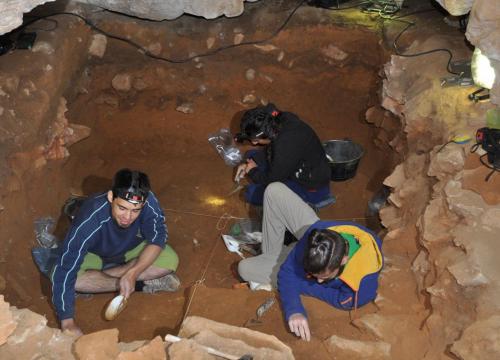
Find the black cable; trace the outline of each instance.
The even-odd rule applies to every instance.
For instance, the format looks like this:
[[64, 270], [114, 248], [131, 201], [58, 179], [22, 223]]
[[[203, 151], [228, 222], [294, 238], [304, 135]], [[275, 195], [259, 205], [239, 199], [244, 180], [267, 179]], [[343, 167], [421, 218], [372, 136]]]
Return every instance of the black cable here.
[[427, 12], [431, 11], [435, 11], [435, 9], [429, 9], [417, 11], [407, 14], [401, 16], [395, 17], [384, 18], [384, 20], [392, 20], [400, 22], [407, 24], [405, 28], [399, 32], [393, 41], [393, 48], [396, 54], [397, 55], [403, 57], [416, 57], [433, 53], [438, 52], [446, 52], [449, 56], [448, 61], [446, 66], [446, 70], [451, 74], [456, 75], [462, 75], [461, 73], [457, 73], [451, 70], [450, 65], [453, 57], [453, 53], [449, 49], [445, 48], [438, 48], [426, 51], [416, 53], [412, 54], [405, 54], [401, 53], [397, 45], [397, 42], [404, 32], [408, 30], [411, 27], [417, 25], [413, 22], [401, 20], [401, 18], [419, 13]]
[[99, 28], [86, 18], [78, 14], [70, 12], [59, 12], [39, 17], [25, 25], [26, 26], [37, 20], [44, 19], [51, 16], [62, 15], [71, 15], [79, 18], [93, 30], [106, 36], [126, 43], [136, 48], [142, 52], [147, 56], [157, 60], [159, 60], [171, 63], [185, 63], [197, 58], [214, 55], [224, 50], [247, 45], [255, 45], [269, 41], [280, 33], [285, 27], [299, 8], [307, 0], [300, 0], [299, 2], [286, 18], [282, 25], [275, 30], [269, 37], [259, 40], [243, 42], [236, 44], [226, 45], [204, 53], [190, 56], [182, 59], [173, 59], [159, 56], [152, 53], [140, 45], [131, 40], [115, 35], [109, 33]]
[[500, 168], [495, 167], [494, 165], [492, 166], [484, 160], [484, 156], [485, 158], [488, 154], [487, 152], [479, 157], [481, 163], [488, 168], [492, 170], [485, 178], [485, 181], [486, 183], [495, 172], [500, 172]]

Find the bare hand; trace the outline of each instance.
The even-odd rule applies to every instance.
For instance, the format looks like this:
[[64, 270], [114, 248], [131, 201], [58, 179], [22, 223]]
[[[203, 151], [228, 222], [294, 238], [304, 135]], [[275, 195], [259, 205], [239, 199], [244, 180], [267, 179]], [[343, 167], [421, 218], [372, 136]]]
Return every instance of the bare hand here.
[[136, 275], [130, 271], [127, 271], [120, 279], [119, 286], [120, 284], [120, 295], [122, 295], [127, 299], [129, 298], [131, 294], [135, 291]]
[[61, 321], [61, 330], [64, 332], [69, 332], [71, 335], [82, 336], [83, 334], [82, 330], [77, 326], [73, 318], [68, 318], [70, 319], [65, 319]]
[[240, 164], [238, 167], [234, 180], [235, 182], [239, 182], [246, 174], [246, 169], [247, 165], [245, 164]]
[[310, 341], [310, 331], [307, 319], [303, 314], [299, 313], [295, 313], [290, 316], [288, 322], [289, 327], [291, 331], [292, 332], [297, 336], [298, 336], [303, 340]]
[[257, 167], [258, 166], [256, 162], [252, 159], [251, 158], [247, 159], [246, 169], [246, 173], [250, 172], [250, 170]]

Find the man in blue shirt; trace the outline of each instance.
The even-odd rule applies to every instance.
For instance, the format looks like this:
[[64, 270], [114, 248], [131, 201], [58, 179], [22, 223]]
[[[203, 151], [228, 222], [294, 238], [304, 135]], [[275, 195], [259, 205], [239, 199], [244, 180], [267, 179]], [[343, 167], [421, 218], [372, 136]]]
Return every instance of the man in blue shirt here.
[[[255, 290], [270, 290], [277, 283], [285, 318], [292, 333], [309, 342], [311, 335], [307, 315], [300, 296], [307, 295], [320, 299], [339, 309], [348, 310], [354, 309], [376, 299], [379, 274], [383, 264], [380, 238], [370, 230], [356, 223], [343, 221], [320, 221], [313, 209], [284, 184], [275, 181], [266, 188], [264, 196], [264, 208], [262, 254], [239, 261], [238, 270], [241, 277]], [[283, 246], [283, 236], [287, 229], [300, 240], [293, 246]]]
[[150, 190], [150, 184], [147, 175], [141, 172], [123, 169], [115, 174], [112, 187], [108, 192], [92, 196], [84, 201], [65, 238], [60, 251], [60, 257], [52, 271], [53, 301], [63, 331], [68, 330], [80, 335], [81, 331], [74, 319], [75, 292], [90, 293], [98, 293], [119, 291], [126, 299], [137, 289], [145, 292], [168, 291], [176, 291], [181, 284], [175, 273], [178, 263], [178, 257], [172, 248], [166, 244], [168, 236], [164, 214], [156, 197]]

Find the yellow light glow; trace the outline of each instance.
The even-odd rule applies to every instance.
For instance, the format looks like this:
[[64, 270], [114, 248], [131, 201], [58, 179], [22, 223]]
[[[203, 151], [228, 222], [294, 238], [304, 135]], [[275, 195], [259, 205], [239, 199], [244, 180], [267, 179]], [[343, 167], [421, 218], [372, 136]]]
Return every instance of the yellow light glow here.
[[205, 203], [206, 203], [212, 206], [221, 206], [225, 204], [227, 202], [224, 199], [213, 196], [210, 196], [205, 199]]
[[476, 47], [473, 53], [471, 64], [472, 74], [473, 80], [476, 85], [487, 89], [491, 89], [495, 80], [495, 76], [496, 76], [494, 68], [491, 65], [490, 60], [486, 56], [481, 53], [480, 49]]

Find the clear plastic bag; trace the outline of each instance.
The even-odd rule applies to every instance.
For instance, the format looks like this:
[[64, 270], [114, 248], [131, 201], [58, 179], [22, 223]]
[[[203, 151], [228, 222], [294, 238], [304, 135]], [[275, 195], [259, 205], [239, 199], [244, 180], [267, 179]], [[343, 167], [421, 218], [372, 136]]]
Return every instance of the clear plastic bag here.
[[46, 218], [41, 218], [34, 221], [35, 233], [36, 239], [39, 244], [44, 248], [53, 248], [57, 247], [57, 239], [52, 233], [55, 224], [55, 220], [51, 217], [44, 217]]
[[242, 162], [242, 156], [241, 152], [234, 142], [232, 135], [228, 129], [223, 128], [217, 132], [209, 135], [208, 138], [209, 143], [210, 143], [223, 159], [226, 164], [230, 166], [236, 166]]
[[260, 221], [253, 219], [246, 218], [248, 219], [241, 219], [230, 227], [230, 235], [234, 238], [242, 242], [250, 244], [256, 244], [262, 242], [262, 225]]

